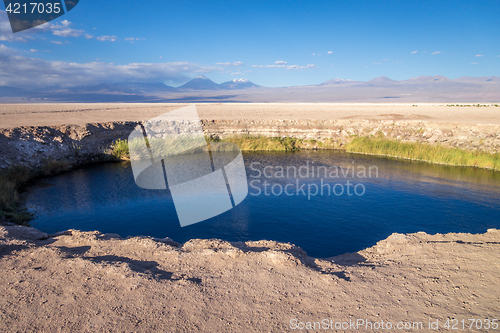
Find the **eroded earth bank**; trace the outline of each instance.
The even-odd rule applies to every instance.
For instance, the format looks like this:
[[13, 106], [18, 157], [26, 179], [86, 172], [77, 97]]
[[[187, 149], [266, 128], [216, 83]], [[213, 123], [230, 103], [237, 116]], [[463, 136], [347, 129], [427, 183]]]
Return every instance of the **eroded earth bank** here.
[[[213, 138], [223, 138], [239, 135], [274, 137], [290, 137], [320, 142], [331, 139], [335, 148], [342, 148], [355, 136], [364, 136], [382, 133], [389, 139], [396, 139], [405, 142], [422, 142], [471, 150], [479, 148], [484, 151], [495, 152], [500, 150], [500, 124], [469, 124], [415, 120], [378, 120], [358, 119], [336, 120], [260, 120], [250, 119], [228, 120], [209, 120], [203, 119], [202, 125], [206, 135]], [[26, 126], [4, 129], [0, 129], [0, 169], [15, 165], [25, 165], [38, 166], [46, 159], [64, 159], [74, 163], [83, 163], [99, 159], [99, 156], [108, 151], [114, 140], [127, 139], [129, 134], [141, 122], [121, 121], [117, 122], [94, 123], [82, 125]], [[311, 143], [309, 148], [322, 148], [315, 143]]]

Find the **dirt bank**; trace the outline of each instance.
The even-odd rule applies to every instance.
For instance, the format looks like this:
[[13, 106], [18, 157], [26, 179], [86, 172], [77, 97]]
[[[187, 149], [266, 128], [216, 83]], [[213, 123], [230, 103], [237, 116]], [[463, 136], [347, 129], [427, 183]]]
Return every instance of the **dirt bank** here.
[[[244, 134], [272, 137], [290, 137], [316, 140], [333, 139], [336, 147], [341, 148], [355, 135], [368, 135], [383, 132], [388, 138], [412, 142], [423, 142], [467, 149], [479, 149], [489, 152], [500, 151], [500, 108], [492, 106], [475, 107], [471, 106], [449, 107], [444, 104], [421, 103], [417, 104], [350, 103], [300, 104], [273, 103], [265, 104], [227, 104], [196, 104], [206, 135], [218, 138]], [[109, 148], [114, 139], [126, 139], [136, 125], [164, 113], [181, 107], [186, 104], [0, 104], [0, 169], [19, 164], [38, 166], [45, 159], [65, 159], [75, 163], [93, 160]]]
[[[342, 148], [352, 139], [353, 135], [372, 135], [382, 132], [389, 138], [409, 142], [423, 142], [470, 150], [479, 149], [489, 152], [496, 152], [500, 150], [500, 125], [490, 124], [466, 124], [410, 120], [379, 120], [357, 119], [331, 120], [255, 120], [250, 119], [228, 120], [202, 119], [205, 135], [217, 138], [222, 138], [234, 135], [248, 135], [272, 137], [290, 137], [322, 141], [331, 138], [337, 148]], [[47, 159], [65, 159], [76, 163], [80, 161], [84, 162], [95, 159], [109, 149], [114, 140], [125, 139], [139, 122], [109, 122], [82, 125], [26, 126], [0, 130], [0, 169], [19, 164], [37, 166]]]
[[[440, 331], [450, 331], [443, 327], [447, 318], [474, 319], [498, 318], [500, 314], [498, 285], [500, 273], [500, 231], [492, 230], [480, 235], [462, 234], [431, 235], [420, 233], [406, 235], [394, 234], [371, 248], [356, 253], [325, 259], [313, 259], [293, 245], [267, 241], [232, 243], [216, 240], [195, 240], [179, 245], [171, 240], [135, 237], [126, 239], [94, 232], [71, 231], [51, 237], [27, 227], [8, 226], [0, 228], [0, 294], [0, 331], [73, 332], [157, 332], [276, 332], [289, 331], [295, 324], [318, 321], [347, 322], [360, 319], [377, 323], [421, 322], [426, 332], [429, 321], [439, 320]], [[362, 326], [359, 331], [372, 331]]]

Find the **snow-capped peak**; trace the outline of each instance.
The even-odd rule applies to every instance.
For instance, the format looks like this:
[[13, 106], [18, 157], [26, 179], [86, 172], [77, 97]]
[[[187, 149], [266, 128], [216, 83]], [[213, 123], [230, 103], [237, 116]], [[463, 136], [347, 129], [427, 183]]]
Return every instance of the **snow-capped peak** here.
[[330, 81], [339, 82], [350, 82], [354, 80], [348, 79], [337, 78]]

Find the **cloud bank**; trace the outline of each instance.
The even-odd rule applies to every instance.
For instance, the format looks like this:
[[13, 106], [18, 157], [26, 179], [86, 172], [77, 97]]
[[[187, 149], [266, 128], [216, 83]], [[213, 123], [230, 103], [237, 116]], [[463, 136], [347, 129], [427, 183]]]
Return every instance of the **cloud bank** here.
[[[63, 20], [58, 23], [49, 22], [15, 34], [13, 33], [9, 22], [7, 13], [0, 9], [0, 41], [13, 42], [24, 42], [35, 39], [35, 35], [42, 33], [52, 33], [52, 35], [64, 38], [74, 37], [73, 38], [83, 37], [87, 39], [92, 39], [94, 36], [85, 32], [84, 30], [71, 28], [74, 24], [67, 20]], [[118, 36], [102, 36], [95, 38], [100, 41], [116, 41]], [[140, 40], [138, 37], [134, 40]]]
[[216, 65], [231, 66], [242, 66], [244, 65], [241, 61], [237, 61], [232, 63], [228, 62], [220, 62], [216, 63]]
[[285, 61], [276, 61], [274, 64], [270, 65], [252, 65], [252, 67], [257, 68], [284, 68], [288, 70], [299, 70], [306, 69], [317, 68], [317, 66], [313, 64], [307, 64], [306, 66], [290, 65]]
[[220, 69], [207, 67], [192, 63], [186, 62], [150, 63], [132, 63], [124, 65], [116, 65], [112, 63], [96, 62], [85, 63], [81, 64], [61, 61], [51, 61], [23, 56], [17, 51], [0, 43], [0, 86], [9, 86], [25, 88], [37, 88], [55, 85], [66, 87], [80, 85], [118, 82], [129, 80], [137, 80], [153, 82], [166, 82], [181, 83], [187, 81], [192, 73], [209, 73]]

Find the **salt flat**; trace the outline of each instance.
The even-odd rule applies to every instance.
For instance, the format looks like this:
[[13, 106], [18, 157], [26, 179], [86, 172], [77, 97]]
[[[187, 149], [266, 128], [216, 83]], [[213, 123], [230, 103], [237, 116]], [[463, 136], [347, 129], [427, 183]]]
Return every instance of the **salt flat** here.
[[[226, 120], [243, 119], [275, 119], [312, 120], [359, 119], [382, 120], [423, 120], [437, 122], [448, 122], [470, 124], [500, 124], [500, 107], [448, 107], [446, 103], [420, 103], [416, 104], [406, 103], [209, 103], [196, 105], [200, 117], [204, 119]], [[110, 104], [100, 103], [66, 103], [62, 104], [0, 104], [0, 128], [9, 128], [23, 126], [47, 126], [71, 124], [82, 125], [89, 123], [94, 123], [120, 121], [138, 121], [147, 120], [164, 113], [182, 107], [188, 104], [160, 103], [114, 103]]]

